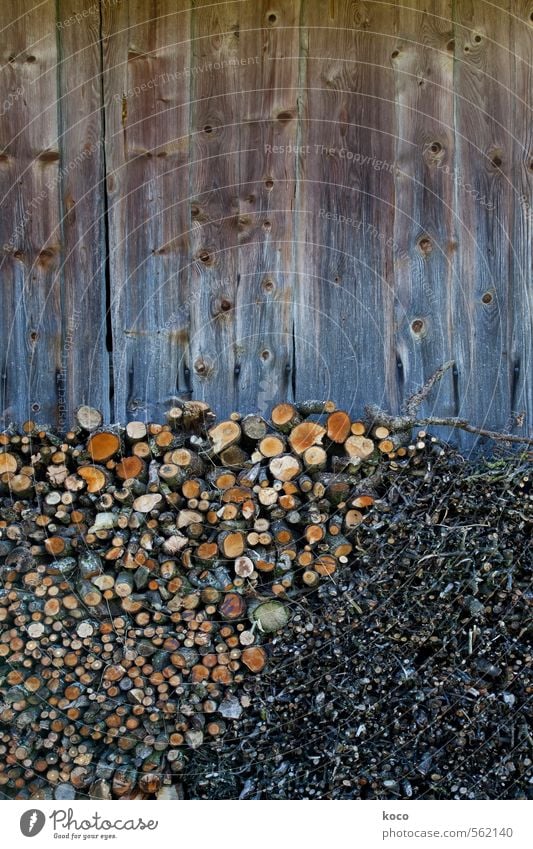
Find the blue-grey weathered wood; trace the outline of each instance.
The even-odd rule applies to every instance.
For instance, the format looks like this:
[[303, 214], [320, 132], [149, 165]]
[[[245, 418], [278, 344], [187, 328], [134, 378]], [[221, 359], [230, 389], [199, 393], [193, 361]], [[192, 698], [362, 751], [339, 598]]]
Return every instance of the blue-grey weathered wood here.
[[395, 408], [399, 402], [393, 322], [393, 250], [394, 190], [393, 167], [394, 141], [394, 81], [389, 57], [395, 43], [387, 35], [394, 32], [394, 18], [389, 8], [377, 4], [357, 5], [345, 0], [334, 2], [305, 2], [301, 35], [303, 62], [299, 184], [297, 194], [298, 241], [297, 250], [297, 292], [295, 303], [296, 398], [329, 397], [358, 417], [368, 397], [388, 408]]
[[[451, 0], [441, 0], [430, 7], [418, 0], [407, 7], [399, 7], [396, 13], [397, 38], [390, 42], [390, 59], [395, 79], [396, 123], [395, 153], [394, 272], [396, 358], [403, 397], [411, 395], [444, 363], [452, 359], [454, 337], [451, 325], [451, 304], [459, 283], [455, 267], [455, 214], [461, 215], [454, 208], [454, 101], [453, 84], [454, 44], [451, 17]], [[455, 415], [453, 374], [449, 370], [421, 406], [420, 415]]]
[[521, 434], [530, 434], [533, 430], [533, 123], [531, 119], [531, 93], [533, 89], [533, 29], [531, 23], [533, 11], [531, 0], [518, 0], [513, 5], [513, 16], [511, 20], [511, 88], [513, 93], [511, 111], [512, 144], [510, 161], [512, 193], [512, 219], [510, 273], [510, 307], [511, 341], [509, 363], [510, 370], [512, 431]]
[[190, 163], [191, 266], [190, 271], [190, 375], [192, 396], [215, 404], [223, 416], [236, 408], [241, 353], [236, 339], [236, 305], [239, 272], [240, 160], [239, 137], [240, 109], [237, 95], [241, 79], [239, 36], [240, 3], [213, 4], [208, 0], [200, 0], [194, 4], [192, 15], [191, 65], [195, 70], [191, 76]]
[[274, 10], [269, 0], [255, 4], [246, 4], [241, 11], [239, 47], [242, 64], [239, 76], [239, 87], [233, 95], [239, 114], [240, 179], [239, 204], [239, 284], [236, 295], [236, 340], [238, 347], [240, 369], [237, 384], [237, 404], [239, 409], [256, 410], [265, 416], [278, 401], [292, 399], [293, 340], [294, 222], [294, 194], [296, 174], [296, 158], [294, 154], [274, 151], [293, 147], [296, 142], [298, 122], [299, 22], [300, 0], [276, 7], [274, 20], [268, 20]]
[[156, 6], [147, 0], [132, 3], [102, 4], [105, 69], [106, 148], [110, 265], [110, 288], [113, 346], [114, 416], [117, 420], [132, 419], [161, 420], [171, 398], [184, 389], [188, 335], [188, 306], [187, 283], [189, 217], [187, 207], [188, 183], [188, 155], [190, 16], [189, 5], [165, 0]]
[[[0, 287], [0, 405], [4, 420], [34, 420], [68, 426], [77, 403], [99, 406], [107, 419], [160, 419], [175, 396], [204, 398], [223, 417], [233, 410], [266, 412], [281, 398], [329, 397], [358, 417], [368, 402], [393, 412], [445, 360], [457, 362], [423, 404], [422, 415], [458, 415], [481, 427], [531, 434], [533, 419], [532, 343], [533, 337], [532, 234], [533, 212], [533, 140], [530, 117], [533, 54], [532, 1], [388, 4], [342, 0], [301, 0], [288, 4], [173, 0], [87, 3], [83, 0], [13, 0], [4, 21], [0, 75]], [[466, 448], [477, 439], [452, 434]]]
[[454, 355], [457, 372], [458, 414], [477, 426], [499, 430], [509, 427], [511, 407], [510, 354], [510, 267], [512, 212], [511, 160], [513, 149], [511, 128], [512, 100], [509, 45], [510, 20], [508, 2], [503, 2], [497, 12], [486, 4], [459, 3], [454, 5], [456, 63], [454, 77], [456, 129], [456, 157], [455, 192], [457, 259], [457, 282], [453, 289], [452, 324], [455, 336]]
[[[58, 25], [58, 103], [61, 157], [60, 198], [60, 229], [63, 247], [61, 268], [62, 316], [62, 364], [66, 372], [66, 402], [62, 417], [67, 426], [73, 425], [75, 408], [83, 403], [101, 409], [107, 421], [110, 415], [109, 361], [106, 308], [105, 181], [101, 84], [100, 11], [96, 5], [88, 14], [83, 14], [87, 7], [85, 0], [59, 0], [57, 9]], [[75, 25], [63, 25], [75, 16]]]
[[37, 7], [29, 0], [17, 0], [10, 5], [8, 20], [3, 20], [2, 49], [2, 71], [0, 75], [0, 101], [3, 113], [0, 123], [0, 189], [2, 258], [0, 268], [2, 291], [1, 329], [2, 363], [1, 407], [5, 421], [22, 421], [32, 418], [52, 424], [60, 424], [60, 408], [66, 376], [61, 357], [62, 324], [59, 270], [62, 250], [58, 211], [59, 175], [62, 159], [58, 136], [56, 75], [57, 69], [55, 14], [55, 0], [46, 0]]

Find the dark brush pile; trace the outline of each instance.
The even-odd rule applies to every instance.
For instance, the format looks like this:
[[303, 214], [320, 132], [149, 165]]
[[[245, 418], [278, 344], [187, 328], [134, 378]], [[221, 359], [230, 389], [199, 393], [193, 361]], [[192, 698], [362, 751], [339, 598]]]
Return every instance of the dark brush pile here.
[[356, 553], [336, 580], [299, 600], [289, 626], [275, 638], [268, 675], [245, 685], [253, 705], [234, 729], [234, 738], [203, 752], [188, 764], [183, 781], [189, 798], [295, 799], [524, 799], [533, 797], [532, 656], [531, 462], [514, 457], [469, 463], [451, 451], [424, 470], [386, 474], [382, 482], [383, 502], [374, 508], [371, 521], [358, 529]]

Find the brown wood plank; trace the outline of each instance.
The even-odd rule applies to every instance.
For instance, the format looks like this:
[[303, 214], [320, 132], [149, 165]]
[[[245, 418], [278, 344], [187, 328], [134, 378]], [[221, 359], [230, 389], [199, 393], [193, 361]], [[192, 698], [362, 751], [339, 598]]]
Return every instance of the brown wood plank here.
[[72, 424], [74, 408], [81, 404], [88, 404], [102, 410], [105, 419], [109, 421], [109, 354], [106, 348], [106, 297], [104, 180], [100, 32], [100, 9], [90, 6], [90, 14], [84, 14], [87, 10], [86, 0], [61, 0], [58, 4], [58, 35], [59, 53], [58, 76], [60, 90], [59, 103], [62, 161], [76, 164], [64, 170], [61, 181], [61, 225], [63, 234], [62, 291], [62, 306], [64, 319], [62, 353], [64, 366], [67, 370], [66, 409], [62, 416], [67, 426]]
[[485, 4], [459, 3], [454, 6], [455, 29], [456, 195], [457, 284], [454, 288], [452, 319], [455, 335], [454, 357], [457, 367], [458, 414], [480, 427], [502, 429], [509, 426], [511, 390], [510, 371], [510, 240], [512, 203], [510, 177], [512, 151], [511, 122], [512, 109], [511, 62], [508, 48], [510, 31], [509, 2], [503, 2], [499, 8]]
[[[451, 15], [451, 0], [440, 0], [430, 6], [418, 0], [408, 6], [399, 6], [397, 13], [397, 37], [389, 47], [395, 78], [396, 115], [394, 255], [395, 259], [395, 301], [396, 357], [403, 398], [409, 397], [444, 363], [452, 359], [453, 336], [450, 318], [452, 293], [460, 286], [454, 270], [455, 245], [454, 238], [454, 114], [453, 79], [454, 45]], [[448, 371], [420, 409], [422, 415], [454, 416], [453, 377]]]
[[191, 80], [191, 104], [190, 195], [192, 226], [191, 235], [191, 266], [190, 285], [191, 299], [190, 354], [191, 384], [193, 396], [208, 401], [222, 416], [236, 408], [239, 371], [239, 351], [236, 345], [236, 311], [232, 308], [237, 298], [239, 263], [239, 217], [240, 213], [239, 186], [239, 124], [241, 117], [238, 98], [235, 94], [241, 87], [239, 19], [242, 3], [213, 4], [210, 0], [195, 2], [192, 18], [192, 36], [191, 63], [194, 69]]
[[188, 322], [187, 268], [189, 216], [188, 205], [188, 93], [190, 37], [190, 4], [183, 2], [139, 0], [135, 2], [102, 5], [105, 78], [107, 189], [108, 195], [114, 379], [114, 415], [117, 419], [160, 418], [171, 397], [186, 389]]
[[297, 110], [299, 59], [299, 1], [274, 7], [268, 0], [255, 4], [243, 4], [240, 11], [239, 51], [242, 65], [238, 88], [233, 95], [239, 122], [240, 149], [239, 236], [239, 282], [236, 301], [236, 338], [240, 371], [237, 384], [237, 401], [239, 409], [256, 409], [265, 415], [279, 400], [292, 398], [292, 360], [293, 356], [292, 313], [294, 266], [294, 205], [296, 157], [292, 151], [297, 139]]
[[62, 398], [66, 373], [62, 365], [60, 280], [59, 270], [62, 249], [58, 210], [60, 169], [66, 167], [58, 146], [55, 5], [54, 0], [45, 0], [36, 7], [30, 0], [17, 0], [10, 5], [9, 16], [2, 37], [2, 72], [0, 76], [0, 102], [7, 106], [0, 122], [0, 188], [2, 261], [0, 268], [3, 303], [0, 332], [2, 339], [2, 377], [1, 410], [6, 420], [22, 421], [30, 417], [41, 422], [58, 423], [58, 405]]
[[295, 308], [296, 397], [327, 396], [360, 414], [363, 404], [373, 400], [392, 410], [399, 404], [393, 326], [394, 117], [394, 80], [390, 58], [394, 20], [390, 7], [379, 4], [355, 4], [346, 0], [312, 2], [305, 0], [302, 21], [302, 96], [304, 103], [301, 116], [298, 205], [298, 283]]
[[511, 174], [513, 213], [511, 267], [510, 308], [512, 315], [512, 332], [510, 353], [511, 385], [511, 410], [512, 428], [514, 432], [532, 435], [533, 429], [533, 383], [530, 366], [533, 362], [533, 125], [531, 118], [531, 94], [533, 87], [533, 0], [518, 0], [513, 5], [511, 24], [510, 48], [513, 52], [511, 63], [511, 87], [514, 94], [511, 104], [512, 112], [512, 135]]

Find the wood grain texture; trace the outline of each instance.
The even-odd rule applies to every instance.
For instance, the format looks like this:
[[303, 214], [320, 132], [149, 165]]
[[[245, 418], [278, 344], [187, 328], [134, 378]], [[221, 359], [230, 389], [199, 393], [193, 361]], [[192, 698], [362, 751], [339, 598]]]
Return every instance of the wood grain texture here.
[[[2, 318], [2, 407], [5, 420], [22, 420], [37, 416], [43, 421], [58, 424], [65, 376], [62, 366], [61, 345], [62, 326], [59, 270], [62, 248], [58, 227], [59, 177], [62, 157], [58, 144], [57, 101], [56, 79], [57, 69], [55, 7], [53, 0], [46, 0], [37, 7], [29, 0], [18, 0], [10, 6], [11, 23], [6, 20], [2, 38], [1, 102], [4, 113], [0, 122], [2, 234], [3, 255], [1, 268], [3, 301]], [[7, 105], [10, 93], [14, 99], [11, 106]]]
[[[59, 54], [58, 71], [60, 134], [63, 167], [60, 182], [60, 207], [63, 254], [61, 267], [63, 328], [62, 339], [62, 360], [66, 373], [66, 404], [63, 418], [66, 426], [72, 423], [74, 409], [81, 404], [88, 404], [102, 410], [107, 421], [110, 413], [109, 354], [106, 347], [107, 335], [106, 301], [105, 212], [102, 100], [101, 86], [100, 11], [97, 6], [89, 16], [82, 13], [88, 8], [83, 0], [60, 0], [58, 7], [58, 42]], [[73, 17], [76, 24], [67, 24]]]
[[187, 278], [188, 238], [188, 94], [190, 35], [189, 3], [138, 1], [125, 4], [102, 4], [105, 72], [106, 147], [110, 264], [110, 292], [113, 342], [114, 410], [115, 419], [161, 418], [171, 398], [184, 388], [188, 334]]
[[236, 309], [239, 267], [239, 220], [240, 216], [239, 147], [240, 110], [237, 93], [241, 86], [239, 22], [240, 3], [213, 4], [210, 0], [195, 1], [192, 17], [191, 65], [194, 69], [191, 80], [190, 163], [191, 264], [190, 285], [191, 320], [190, 325], [190, 357], [191, 389], [194, 397], [220, 404], [221, 416], [236, 408], [239, 371], [239, 354], [236, 344]]
[[355, 4], [346, 0], [333, 2], [305, 2], [302, 20], [302, 91], [300, 177], [298, 192], [298, 285], [295, 306], [296, 397], [329, 396], [349, 409], [360, 410], [369, 392], [388, 408], [398, 403], [393, 326], [393, 226], [394, 82], [390, 64], [391, 39], [394, 23], [390, 8], [371, 3]]
[[[235, 409], [266, 413], [281, 399], [329, 398], [359, 416], [366, 402], [393, 411], [446, 360], [456, 362], [424, 404], [422, 415], [460, 416], [481, 427], [530, 433], [533, 421], [532, 316], [533, 141], [530, 118], [533, 54], [533, 0], [389, 3], [318, 0], [272, 3], [263, 0], [100, 0], [88, 6], [81, 0], [14, 0], [4, 23], [0, 75], [0, 283], [2, 295], [0, 318], [1, 407], [4, 420], [35, 420], [67, 427], [79, 402], [101, 407], [105, 420], [160, 419], [176, 397], [204, 399], [223, 417]], [[453, 434], [464, 448], [476, 439]]]
[[466, 2], [455, 4], [454, 11], [456, 61], [454, 78], [456, 125], [456, 200], [457, 284], [454, 289], [452, 322], [456, 332], [454, 351], [457, 373], [458, 415], [467, 417], [476, 426], [500, 429], [510, 426], [510, 274], [512, 189], [510, 181], [511, 154], [513, 149], [511, 129], [512, 99], [509, 44], [510, 28], [509, 4], [505, 2], [496, 9], [485, 4]]
[[[451, 324], [451, 303], [457, 284], [454, 265], [456, 245], [454, 241], [454, 109], [453, 76], [454, 48], [451, 0], [442, 0], [429, 6], [421, 1], [398, 7], [396, 21], [397, 37], [390, 43], [390, 60], [394, 70], [396, 110], [394, 239], [396, 355], [402, 397], [412, 395], [443, 363], [452, 359], [453, 331]], [[446, 374], [421, 408], [422, 415], [430, 415], [434, 409], [442, 415], [455, 415], [452, 374]]]
[[294, 267], [294, 204], [296, 173], [296, 157], [292, 150], [297, 140], [298, 114], [299, 34], [300, 2], [273, 4], [264, 0], [256, 5], [245, 4], [240, 14], [239, 51], [243, 64], [240, 77], [240, 89], [235, 92], [239, 116], [240, 174], [239, 209], [239, 283], [236, 302], [236, 330], [239, 372], [237, 386], [238, 409], [255, 409], [265, 415], [277, 401], [292, 398], [293, 339], [292, 314]]
[[510, 352], [511, 407], [512, 427], [513, 433], [528, 434], [533, 430], [533, 381], [532, 377], [533, 349], [533, 129], [530, 110], [533, 80], [533, 0], [518, 0], [512, 7], [510, 46], [513, 52], [511, 56], [511, 87], [514, 94], [511, 104], [512, 153], [510, 162], [512, 191], [512, 218], [510, 274], [511, 347]]

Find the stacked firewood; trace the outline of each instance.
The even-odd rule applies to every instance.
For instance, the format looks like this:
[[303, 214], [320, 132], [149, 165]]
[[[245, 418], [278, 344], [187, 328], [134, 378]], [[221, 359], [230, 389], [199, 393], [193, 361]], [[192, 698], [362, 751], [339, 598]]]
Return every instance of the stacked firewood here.
[[358, 421], [329, 402], [276, 405], [269, 421], [257, 415], [234, 415], [218, 424], [206, 403], [183, 402], [169, 410], [166, 425], [133, 421], [124, 427], [104, 427], [99, 411], [81, 406], [73, 429], [61, 435], [30, 421], [0, 435], [0, 790], [21, 797], [73, 798], [77, 793], [98, 798], [173, 797], [190, 750], [218, 743], [251, 703], [242, 682], [267, 668], [271, 637], [284, 628], [304, 597], [348, 564], [360, 531], [378, 505], [380, 474], [423, 462], [442, 449], [422, 431], [413, 443], [408, 431], [399, 436], [370, 421]]

